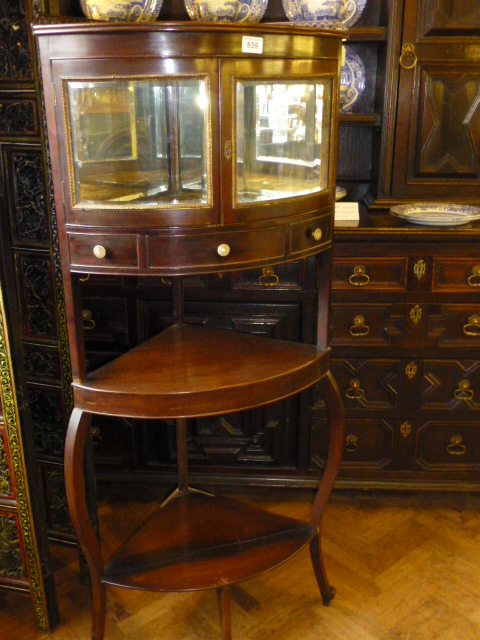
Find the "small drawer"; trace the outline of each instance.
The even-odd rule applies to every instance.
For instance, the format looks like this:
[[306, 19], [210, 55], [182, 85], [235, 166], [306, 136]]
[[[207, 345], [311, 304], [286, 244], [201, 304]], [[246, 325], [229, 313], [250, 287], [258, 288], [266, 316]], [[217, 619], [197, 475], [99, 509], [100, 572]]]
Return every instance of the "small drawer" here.
[[253, 265], [274, 260], [282, 260], [285, 255], [285, 232], [282, 226], [244, 231], [226, 231], [193, 235], [157, 236], [151, 235], [147, 237], [147, 260], [149, 269], [161, 271], [178, 270], [180, 265], [184, 265], [187, 273], [189, 268], [210, 271], [220, 271], [251, 263]]
[[443, 411], [454, 412], [455, 416], [459, 412], [480, 412], [480, 362], [476, 360], [468, 360], [448, 359], [446, 360], [424, 360], [423, 365], [423, 370], [421, 394], [421, 409], [428, 411]]
[[407, 287], [407, 258], [372, 258], [358, 257], [350, 258], [337, 256], [333, 258], [332, 277], [332, 289], [339, 290], [367, 290], [390, 291], [404, 291]]
[[434, 259], [433, 278], [433, 291], [450, 291], [473, 292], [480, 293], [480, 258], [458, 260], [454, 259], [440, 258], [442, 259]]
[[449, 304], [441, 305], [433, 304], [429, 306], [427, 329], [427, 346], [432, 348], [453, 349], [457, 349], [461, 348], [478, 350], [480, 346], [480, 304], [474, 304], [467, 305], [457, 304]]
[[330, 346], [353, 346], [357, 347], [370, 346], [386, 347], [402, 345], [405, 337], [405, 310], [403, 305], [377, 304], [369, 304], [363, 305], [334, 303], [331, 307], [330, 322]]
[[[356, 420], [347, 418], [345, 428], [345, 435], [343, 455], [340, 469], [382, 469], [391, 464], [393, 456], [394, 430], [392, 424], [386, 419], [360, 419]], [[328, 420], [321, 418], [312, 420], [311, 433], [310, 468], [325, 468], [328, 451], [328, 439], [329, 433]]]
[[304, 285], [304, 260], [282, 264], [255, 269], [241, 270], [233, 273], [232, 278], [232, 288], [240, 290], [264, 290], [268, 291], [277, 290], [302, 290]]
[[416, 463], [421, 467], [427, 470], [438, 471], [454, 468], [461, 470], [475, 470], [480, 469], [480, 440], [478, 436], [478, 422], [469, 422], [462, 419], [461, 421], [429, 421], [418, 429], [417, 433], [415, 457]]
[[307, 255], [314, 253], [331, 242], [332, 234], [332, 218], [331, 214], [320, 216], [292, 224], [290, 227], [290, 253], [292, 256]]
[[102, 234], [68, 233], [69, 260], [72, 267], [91, 267], [97, 269], [139, 269], [139, 236], [123, 234]]

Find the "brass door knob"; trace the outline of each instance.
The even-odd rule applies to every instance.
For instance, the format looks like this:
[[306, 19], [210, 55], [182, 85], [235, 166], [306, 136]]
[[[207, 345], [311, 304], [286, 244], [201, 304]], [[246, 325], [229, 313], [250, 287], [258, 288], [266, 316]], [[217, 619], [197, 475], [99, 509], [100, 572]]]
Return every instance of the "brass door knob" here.
[[106, 248], [101, 245], [95, 245], [93, 249], [93, 254], [94, 254], [96, 258], [101, 259], [105, 258], [106, 254]]
[[313, 235], [314, 240], [317, 241], [321, 240], [323, 234], [321, 229], [320, 228], [316, 228], [313, 232], [312, 237]]
[[217, 251], [218, 255], [222, 257], [224, 257], [228, 256], [230, 252], [230, 248], [228, 244], [224, 243], [223, 243], [218, 246]]

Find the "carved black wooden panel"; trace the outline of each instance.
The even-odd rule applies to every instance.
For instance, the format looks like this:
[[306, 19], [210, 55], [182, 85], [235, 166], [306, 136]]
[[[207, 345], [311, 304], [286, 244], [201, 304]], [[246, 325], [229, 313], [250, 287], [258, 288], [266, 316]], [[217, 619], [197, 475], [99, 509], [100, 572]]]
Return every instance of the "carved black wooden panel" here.
[[23, 99], [7, 97], [4, 93], [0, 93], [0, 136], [35, 136], [39, 134], [36, 102], [35, 98], [27, 98]]
[[60, 378], [60, 367], [58, 351], [34, 346], [25, 343], [24, 348], [24, 364], [26, 373], [28, 379], [43, 379], [54, 380]]
[[62, 467], [56, 468], [51, 468], [43, 467], [44, 480], [46, 485], [46, 494], [48, 498], [47, 511], [48, 509], [48, 523], [51, 530], [63, 532], [65, 534], [73, 534], [73, 528], [70, 519], [66, 498], [63, 471]]
[[45, 186], [43, 159], [40, 151], [21, 151], [14, 149], [6, 152], [8, 172], [10, 176], [11, 186], [9, 190], [10, 196], [10, 212], [12, 223], [12, 234], [14, 243], [26, 245], [32, 244], [49, 247], [49, 231], [47, 201]]
[[28, 25], [26, 19], [26, 0], [1, 0], [0, 5], [0, 81], [19, 81], [32, 80], [33, 76], [31, 55], [29, 49]]
[[64, 419], [61, 407], [61, 402], [62, 396], [61, 389], [52, 389], [31, 384], [28, 384], [28, 398], [30, 407], [33, 426], [35, 446], [38, 452], [51, 456], [62, 456], [64, 444]]
[[25, 578], [25, 572], [21, 549], [19, 526], [16, 516], [12, 514], [0, 513], [0, 576], [11, 578]]
[[7, 448], [4, 431], [0, 429], [0, 497], [12, 497], [12, 488], [11, 475], [8, 460]]
[[23, 330], [24, 337], [35, 338], [56, 338], [55, 310], [54, 310], [51, 267], [50, 259], [46, 257], [37, 258], [33, 256], [17, 255], [17, 269], [20, 277], [21, 307]]

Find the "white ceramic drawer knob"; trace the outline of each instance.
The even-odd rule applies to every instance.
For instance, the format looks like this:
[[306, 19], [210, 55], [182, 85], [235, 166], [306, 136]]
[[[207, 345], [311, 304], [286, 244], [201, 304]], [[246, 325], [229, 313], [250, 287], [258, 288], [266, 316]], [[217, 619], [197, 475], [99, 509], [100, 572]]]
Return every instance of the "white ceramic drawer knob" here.
[[93, 249], [93, 253], [95, 257], [101, 259], [105, 258], [106, 254], [106, 248], [101, 245], [95, 245]]
[[223, 243], [218, 246], [217, 251], [218, 255], [222, 257], [228, 256], [230, 252], [230, 248], [228, 244]]
[[319, 241], [322, 237], [322, 231], [320, 228], [316, 228], [312, 234], [315, 241]]

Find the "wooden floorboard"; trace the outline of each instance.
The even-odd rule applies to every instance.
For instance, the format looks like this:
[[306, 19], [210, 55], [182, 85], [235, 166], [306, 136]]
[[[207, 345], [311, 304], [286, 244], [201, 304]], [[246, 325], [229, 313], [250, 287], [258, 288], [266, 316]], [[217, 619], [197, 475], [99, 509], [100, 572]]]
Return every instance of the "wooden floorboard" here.
[[[280, 568], [233, 588], [233, 640], [480, 640], [480, 496], [471, 494], [335, 492], [325, 512], [323, 523], [324, 556], [330, 579], [338, 594], [329, 607], [322, 606], [307, 549]], [[220, 640], [216, 594], [212, 592], [169, 594], [158, 594], [108, 587], [108, 605], [105, 640]], [[38, 640], [47, 637], [57, 640], [88, 640], [90, 636], [89, 589], [78, 580], [77, 552], [73, 549], [54, 545], [52, 551], [62, 624], [48, 636], [37, 631], [31, 601], [14, 593], [0, 593], [0, 639], [5, 640]], [[156, 506], [146, 495], [141, 502], [101, 489], [100, 516], [104, 556], [106, 560]], [[240, 495], [279, 513], [308, 520], [312, 495], [307, 492], [272, 490], [267, 495], [258, 491]]]

